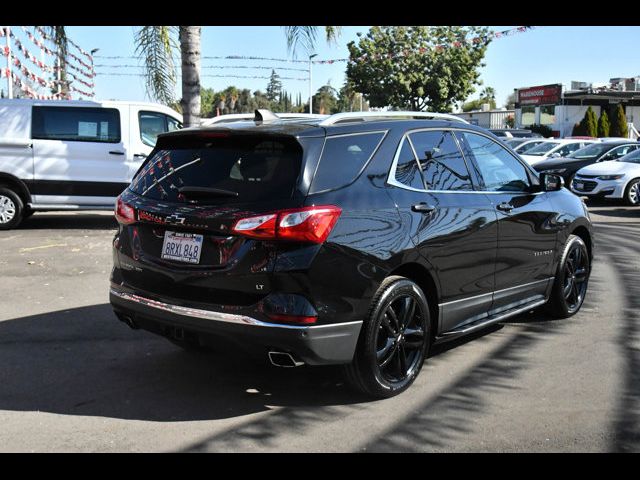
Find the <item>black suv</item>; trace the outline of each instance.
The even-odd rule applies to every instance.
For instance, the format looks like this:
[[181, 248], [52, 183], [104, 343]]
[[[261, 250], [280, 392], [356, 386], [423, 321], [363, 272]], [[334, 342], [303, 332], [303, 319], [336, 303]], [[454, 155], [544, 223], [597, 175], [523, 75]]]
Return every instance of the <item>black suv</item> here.
[[279, 366], [344, 364], [350, 383], [372, 396], [389, 397], [406, 389], [415, 380], [432, 343], [451, 340], [544, 304], [555, 317], [567, 317], [579, 311], [585, 297], [592, 258], [592, 227], [583, 201], [562, 187], [562, 180], [552, 173], [539, 176], [491, 133], [448, 115], [404, 113], [337, 114], [324, 119], [268, 119], [257, 112], [256, 119], [203, 129], [189, 129], [161, 135], [154, 150], [116, 203], [119, 230], [115, 236], [110, 301], [118, 317], [130, 326], [161, 334], [186, 348], [232, 344], [256, 350]]

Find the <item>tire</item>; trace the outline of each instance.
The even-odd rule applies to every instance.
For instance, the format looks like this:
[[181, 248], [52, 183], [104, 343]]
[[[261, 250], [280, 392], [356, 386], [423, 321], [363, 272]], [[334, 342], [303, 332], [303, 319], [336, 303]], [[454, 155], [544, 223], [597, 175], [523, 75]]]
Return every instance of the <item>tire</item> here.
[[579, 236], [570, 235], [565, 246], [556, 274], [550, 298], [546, 306], [547, 312], [554, 318], [567, 318], [577, 313], [583, 304], [587, 289], [591, 268], [588, 250], [583, 240]]
[[405, 277], [393, 276], [384, 280], [373, 298], [369, 313], [364, 323], [354, 358], [351, 364], [345, 366], [345, 375], [348, 383], [354, 388], [370, 396], [378, 398], [389, 398], [406, 390], [415, 380], [428, 353], [431, 341], [431, 321], [427, 299], [418, 285]]
[[5, 186], [0, 186], [0, 230], [9, 230], [18, 226], [22, 220], [25, 207], [20, 197], [11, 189]]
[[625, 190], [625, 195], [624, 199], [627, 204], [631, 206], [636, 206], [640, 205], [640, 178], [637, 178], [630, 181]]

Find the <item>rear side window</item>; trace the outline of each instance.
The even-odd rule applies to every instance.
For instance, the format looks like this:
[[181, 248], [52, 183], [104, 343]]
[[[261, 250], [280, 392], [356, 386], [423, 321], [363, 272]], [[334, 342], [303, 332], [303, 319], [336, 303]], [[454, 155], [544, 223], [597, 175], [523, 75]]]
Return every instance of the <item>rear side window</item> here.
[[414, 189], [423, 190], [425, 188], [422, 177], [421, 171], [408, 139], [404, 139], [399, 154], [396, 166], [395, 175], [395, 181]]
[[317, 171], [313, 179], [310, 192], [314, 193], [339, 188], [347, 185], [354, 181], [364, 168], [384, 137], [385, 132], [367, 132], [369, 133], [343, 135], [327, 137]]
[[[173, 202], [196, 201], [200, 203], [236, 203], [285, 199], [291, 198], [300, 172], [303, 151], [301, 147], [293, 138], [240, 135], [210, 138], [176, 137], [165, 140], [143, 165], [134, 178], [130, 187], [133, 192], [149, 198]], [[193, 193], [184, 193], [188, 187], [221, 190], [201, 193], [195, 198]]]
[[121, 139], [119, 110], [106, 108], [66, 107], [42, 107], [34, 106], [32, 117], [32, 138], [39, 139], [75, 141], [110, 143], [119, 143]]
[[414, 133], [409, 136], [419, 160], [427, 189], [443, 191], [472, 190], [473, 188], [468, 170], [464, 159], [451, 133], [447, 131], [424, 131]]

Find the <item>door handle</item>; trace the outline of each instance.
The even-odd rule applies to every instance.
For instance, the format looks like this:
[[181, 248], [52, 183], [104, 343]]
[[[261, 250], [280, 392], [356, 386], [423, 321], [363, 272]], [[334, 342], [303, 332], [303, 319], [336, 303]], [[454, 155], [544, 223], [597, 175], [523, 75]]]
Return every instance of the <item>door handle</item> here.
[[424, 213], [429, 213], [436, 209], [432, 206], [422, 202], [422, 203], [415, 204], [411, 206], [411, 210], [415, 212]]
[[514, 206], [507, 202], [504, 202], [497, 205], [497, 209], [502, 211], [509, 212], [514, 209]]
[[147, 156], [146, 154], [142, 153], [137, 153], [132, 156], [136, 157], [141, 158], [146, 158]]
[[121, 151], [109, 151], [109, 154], [116, 155], [125, 155], [125, 152]]

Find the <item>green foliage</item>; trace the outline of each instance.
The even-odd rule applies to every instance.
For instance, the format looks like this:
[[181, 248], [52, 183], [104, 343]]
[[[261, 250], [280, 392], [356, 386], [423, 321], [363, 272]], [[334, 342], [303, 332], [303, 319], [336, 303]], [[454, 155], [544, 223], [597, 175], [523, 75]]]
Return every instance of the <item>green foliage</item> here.
[[347, 80], [338, 93], [338, 99], [336, 108], [338, 112], [367, 111], [369, 110], [369, 106], [368, 102], [364, 100], [362, 93], [356, 92], [354, 85]]
[[324, 85], [318, 89], [315, 95], [313, 95], [313, 113], [326, 114], [338, 113], [338, 101], [336, 89], [328, 85]]
[[597, 137], [597, 119], [596, 115], [590, 105], [585, 114], [584, 123], [585, 135], [592, 137]]
[[491, 109], [495, 109], [496, 105], [495, 100], [484, 98], [480, 98], [478, 99], [463, 103], [462, 108], [463, 112], [475, 111], [476, 110], [481, 110], [482, 104], [489, 103]]
[[511, 92], [513, 93], [509, 94], [505, 103], [504, 107], [508, 109], [515, 109], [515, 104], [517, 100], [517, 97], [516, 92]]
[[533, 124], [528, 127], [526, 127], [534, 133], [538, 133], [542, 135], [542, 136], [546, 138], [551, 137], [553, 136], [553, 132], [551, 128], [549, 126], [545, 125], [543, 125]]
[[266, 89], [266, 96], [270, 102], [275, 102], [279, 101], [281, 96], [282, 90], [282, 83], [278, 74], [273, 69], [270, 78], [269, 83]]
[[166, 26], [143, 26], [135, 33], [136, 55], [142, 57], [144, 64], [146, 88], [148, 94], [153, 98], [166, 104], [174, 102], [174, 91], [176, 80], [175, 65], [172, 57], [179, 47], [175, 40], [176, 27]]
[[610, 131], [610, 136], [617, 137], [628, 137], [628, 129], [627, 122], [624, 110], [622, 105], [618, 104], [615, 114], [612, 120]]
[[[307, 55], [311, 54], [315, 50], [315, 46], [319, 27], [315, 26], [285, 26], [284, 28], [289, 52], [294, 56], [297, 54], [299, 47], [302, 47]], [[330, 43], [335, 41], [340, 34], [342, 26], [324, 26], [326, 41]]]
[[610, 129], [610, 122], [606, 110], [603, 108], [600, 116], [598, 120], [598, 127], [597, 129], [598, 137], [609, 137]]
[[[347, 66], [347, 76], [357, 91], [362, 92], [373, 107], [389, 107], [417, 111], [428, 110], [446, 112], [451, 111], [453, 104], [467, 98], [473, 91], [473, 86], [479, 84], [479, 68], [485, 66], [482, 62], [489, 40], [487, 27], [464, 27], [452, 26], [380, 27], [374, 26], [364, 37], [360, 36], [358, 43], [352, 42], [348, 44], [351, 60]], [[451, 45], [455, 42], [461, 42], [459, 46], [438, 49], [434, 46], [442, 44]], [[464, 38], [483, 37], [480, 43], [466, 42]], [[356, 60], [365, 55], [366, 61]]]

